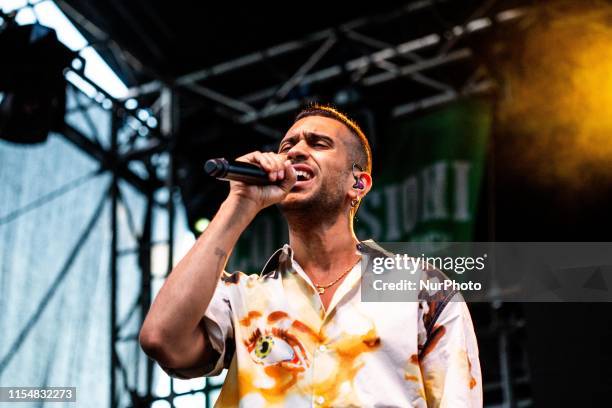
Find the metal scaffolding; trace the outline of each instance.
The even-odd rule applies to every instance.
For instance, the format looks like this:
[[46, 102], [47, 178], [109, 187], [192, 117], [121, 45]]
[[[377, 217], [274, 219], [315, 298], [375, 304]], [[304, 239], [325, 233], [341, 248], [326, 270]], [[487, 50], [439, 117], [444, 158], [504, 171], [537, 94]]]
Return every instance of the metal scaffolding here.
[[[479, 69], [466, 78], [464, 84], [458, 87], [427, 76], [427, 70], [472, 58], [474, 53], [469, 47], [455, 48], [458, 41], [462, 38], [498, 25], [514, 21], [524, 15], [525, 10], [517, 8], [506, 10], [487, 16], [487, 6], [477, 10], [468, 21], [445, 32], [433, 32], [399, 44], [390, 44], [359, 32], [360, 29], [408, 17], [412, 13], [433, 5], [435, 1], [418, 1], [389, 14], [359, 19], [336, 27], [311, 34], [300, 40], [283, 43], [222, 63], [178, 77], [170, 83], [175, 88], [188, 91], [216, 104], [215, 112], [240, 124], [254, 124], [255, 129], [267, 135], [280, 137], [278, 130], [266, 128], [260, 120], [293, 111], [303, 104], [304, 98], [290, 96], [290, 92], [297, 87], [327, 82], [342, 75], [349, 75], [353, 86], [372, 87], [403, 78], [407, 78], [431, 89], [431, 95], [418, 100], [408, 101], [391, 109], [395, 117], [434, 106], [451, 102], [461, 97], [490, 91], [495, 83]], [[206, 85], [206, 81], [274, 60], [281, 65], [284, 56], [314, 45], [318, 47], [312, 54], [306, 55], [304, 62], [292, 73], [287, 81], [244, 95], [227, 95]], [[373, 49], [370, 53], [330, 66], [318, 67], [321, 60], [340, 40]], [[136, 98], [160, 92], [164, 86], [164, 81], [156, 80], [130, 88], [127, 98]], [[431, 56], [423, 57], [417, 53], [426, 49]]]
[[[158, 79], [131, 88], [128, 97], [122, 100], [115, 100], [78, 71], [72, 71], [94, 87], [102, 99], [112, 101], [111, 142], [107, 148], [93, 134], [88, 136], [67, 124], [62, 133], [66, 139], [100, 163], [101, 170], [112, 172], [112, 183], [108, 193], [112, 211], [110, 228], [112, 233], [110, 262], [111, 292], [110, 323], [111, 327], [110, 406], [146, 406], [159, 399], [167, 400], [174, 407], [174, 397], [203, 391], [207, 399], [209, 391], [220, 388], [207, 382], [204, 388], [178, 394], [172, 382], [170, 395], [165, 397], [156, 396], [153, 391], [154, 365], [139, 349], [137, 333], [123, 333], [124, 320], [120, 322], [117, 310], [118, 278], [121, 274], [119, 260], [128, 250], [119, 247], [118, 211], [123, 199], [119, 182], [127, 182], [146, 199], [145, 216], [135, 228], [138, 247], [130, 250], [137, 253], [142, 285], [129, 314], [138, 314], [141, 324], [151, 304], [153, 280], [151, 258], [153, 246], [162, 244], [168, 247], [166, 275], [170, 273], [174, 262], [174, 234], [177, 193], [174, 155], [180, 117], [179, 97], [183, 94], [196, 95], [214, 106], [211, 111], [238, 124], [248, 125], [268, 137], [279, 138], [282, 133], [263, 121], [294, 110], [303, 103], [304, 97], [290, 92], [299, 87], [327, 82], [341, 75], [348, 75], [354, 85], [372, 88], [404, 77], [431, 90], [429, 96], [415, 100], [407, 100], [391, 109], [392, 116], [396, 117], [453, 101], [464, 96], [487, 92], [495, 86], [494, 81], [480, 69], [475, 70], [459, 87], [428, 76], [428, 70], [473, 58], [473, 51], [467, 46], [455, 47], [459, 39], [520, 18], [526, 11], [519, 8], [490, 14], [486, 6], [476, 11], [465, 24], [458, 25], [447, 32], [433, 32], [398, 44], [391, 44], [360, 32], [365, 28], [408, 17], [413, 12], [432, 6], [436, 1], [426, 0], [412, 3], [392, 13], [364, 18], [306, 36], [300, 40], [287, 42], [169, 80]], [[316, 48], [293, 72], [286, 81], [245, 95], [228, 95], [207, 84], [212, 79], [230, 72], [238, 72], [273, 59], [279, 63], [284, 56], [310, 47]], [[119, 134], [129, 121], [142, 121], [125, 106], [126, 99], [145, 97], [156, 100], [148, 107], [160, 124], [158, 129], [148, 128], [145, 137], [134, 128], [132, 136], [120, 139]], [[328, 66], [320, 66], [321, 59], [342, 40], [352, 42], [372, 50], [362, 56]], [[66, 4], [60, 1], [61, 8], [83, 27], [108, 44], [127, 66], [133, 66], [133, 57], [122, 51], [120, 46]], [[505, 406], [517, 406], [512, 393], [512, 384], [507, 365], [507, 337], [502, 335], [499, 346], [505, 375], [498, 385], [503, 390]], [[167, 239], [163, 242], [154, 242], [152, 233], [155, 220], [154, 211], [164, 211], [167, 216]], [[130, 364], [121, 358], [117, 345], [131, 342], [137, 351], [138, 358]], [[136, 171], [133, 163], [139, 163], [140, 171]], [[418, 53], [427, 49], [427, 57]], [[168, 160], [157, 160], [163, 154]]]

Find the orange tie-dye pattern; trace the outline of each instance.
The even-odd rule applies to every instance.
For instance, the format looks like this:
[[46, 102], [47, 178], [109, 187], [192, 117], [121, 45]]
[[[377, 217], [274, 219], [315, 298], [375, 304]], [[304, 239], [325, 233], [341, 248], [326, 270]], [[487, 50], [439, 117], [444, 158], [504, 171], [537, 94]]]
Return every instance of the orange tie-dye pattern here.
[[[233, 334], [235, 346], [224, 385], [215, 407], [327, 406], [331, 407], [370, 406], [374, 405], [427, 407], [436, 406], [456, 392], [462, 394], [462, 401], [470, 401], [470, 406], [481, 406], [480, 374], [477, 351], [455, 350], [447, 337], [456, 330], [461, 319], [450, 319], [449, 323], [441, 324], [438, 319], [444, 307], [435, 301], [425, 306], [415, 303], [400, 308], [387, 303], [382, 309], [359, 302], [359, 292], [351, 291], [348, 286], [338, 290], [346, 299], [338, 297], [333, 313], [322, 314], [321, 302], [304, 275], [296, 272], [289, 252], [280, 258], [289, 263], [278, 265], [275, 271], [266, 276], [224, 276], [221, 283], [232, 294], [224, 302], [232, 305]], [[467, 378], [464, 384], [445, 384], [446, 370], [461, 370], [463, 378]], [[439, 353], [456, 355], [457, 367], [440, 366]], [[420, 331], [429, 326], [432, 330], [426, 336]], [[222, 317], [210, 316], [215, 322]], [[359, 279], [353, 279], [354, 284], [359, 284]], [[472, 342], [473, 332], [467, 338]]]

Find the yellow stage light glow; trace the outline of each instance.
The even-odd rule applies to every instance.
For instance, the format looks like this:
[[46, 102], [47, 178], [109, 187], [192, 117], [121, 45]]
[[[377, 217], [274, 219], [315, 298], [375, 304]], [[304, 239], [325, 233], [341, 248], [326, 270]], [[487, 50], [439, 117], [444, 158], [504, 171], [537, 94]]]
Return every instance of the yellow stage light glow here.
[[596, 2], [557, 2], [541, 9], [526, 21], [522, 45], [516, 44], [505, 45], [511, 47], [522, 47], [516, 59], [502, 64], [502, 76], [505, 82], [498, 112], [499, 123], [504, 128], [515, 134], [521, 135], [520, 157], [516, 157], [516, 164], [542, 182], [549, 184], [563, 183], [566, 187], [582, 189], [595, 180], [612, 175], [612, 7], [608, 4]]

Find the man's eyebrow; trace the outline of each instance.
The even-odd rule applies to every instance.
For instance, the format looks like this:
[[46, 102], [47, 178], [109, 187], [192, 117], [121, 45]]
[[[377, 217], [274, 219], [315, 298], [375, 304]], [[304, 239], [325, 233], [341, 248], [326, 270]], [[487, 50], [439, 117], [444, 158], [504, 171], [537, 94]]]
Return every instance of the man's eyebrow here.
[[[334, 145], [334, 140], [330, 137], [326, 135], [314, 132], [309, 131], [305, 131], [301, 133], [308, 139], [324, 140], [331, 145]], [[284, 144], [289, 143], [296, 143], [300, 136], [300, 134], [294, 134], [287, 137], [280, 142], [279, 148], [283, 146]]]
[[331, 144], [335, 143], [334, 142], [332, 138], [323, 134], [321, 134], [313, 132], [304, 132], [304, 133], [307, 138], [311, 138], [320, 139], [325, 141]]

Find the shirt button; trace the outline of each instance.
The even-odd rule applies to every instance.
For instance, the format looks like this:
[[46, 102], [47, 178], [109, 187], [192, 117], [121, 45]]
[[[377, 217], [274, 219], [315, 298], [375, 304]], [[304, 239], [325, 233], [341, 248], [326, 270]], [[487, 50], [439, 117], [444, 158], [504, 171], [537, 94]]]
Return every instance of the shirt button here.
[[323, 396], [319, 396], [315, 398], [315, 402], [320, 405], [321, 405], [325, 402], [325, 398]]
[[327, 347], [326, 346], [322, 344], [322, 346], [321, 344], [318, 348], [318, 350], [321, 352], [325, 352], [327, 351]]

